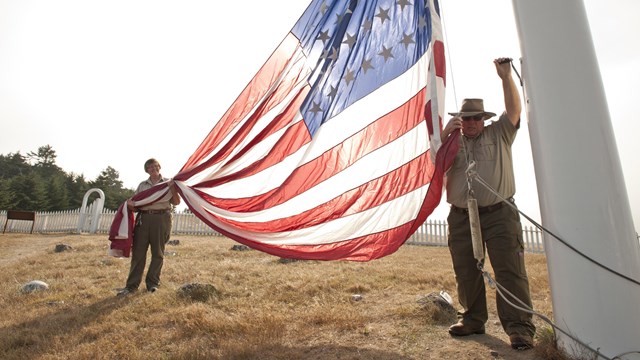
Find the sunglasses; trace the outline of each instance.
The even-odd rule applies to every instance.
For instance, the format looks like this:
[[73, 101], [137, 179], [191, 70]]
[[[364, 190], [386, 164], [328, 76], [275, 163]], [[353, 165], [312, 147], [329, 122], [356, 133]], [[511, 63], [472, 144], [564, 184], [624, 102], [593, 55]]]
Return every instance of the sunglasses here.
[[485, 115], [479, 114], [478, 115], [470, 116], [463, 116], [462, 119], [464, 121], [468, 121], [472, 120], [477, 121], [483, 120], [484, 116]]

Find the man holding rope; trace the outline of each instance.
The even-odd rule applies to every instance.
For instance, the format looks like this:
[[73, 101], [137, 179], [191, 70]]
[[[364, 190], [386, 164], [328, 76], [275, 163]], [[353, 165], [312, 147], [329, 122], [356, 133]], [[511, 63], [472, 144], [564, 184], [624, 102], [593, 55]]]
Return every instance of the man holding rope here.
[[[520, 124], [521, 99], [511, 72], [511, 59], [499, 58], [493, 61], [502, 84], [506, 111], [495, 121], [486, 126], [483, 122], [497, 114], [484, 111], [483, 99], [464, 99], [459, 112], [449, 114], [453, 116], [442, 132], [443, 140], [455, 131], [461, 131], [460, 148], [446, 178], [447, 202], [452, 205], [448, 218], [449, 229], [448, 242], [455, 274], [459, 301], [464, 309], [459, 315], [459, 321], [448, 329], [451, 336], [463, 336], [485, 333], [485, 324], [488, 319], [485, 288], [483, 274], [478, 265], [480, 261], [474, 255], [471, 237], [468, 203], [469, 197], [477, 200], [482, 241], [494, 269], [496, 281], [531, 309], [531, 300], [524, 259], [524, 250], [520, 218], [514, 202], [515, 186], [511, 147]], [[524, 350], [532, 348], [535, 331], [531, 314], [513, 307], [497, 294], [497, 310], [503, 328], [510, 338], [513, 349]], [[467, 177], [468, 168], [493, 189]], [[515, 299], [508, 299], [515, 304], [520, 302]]]

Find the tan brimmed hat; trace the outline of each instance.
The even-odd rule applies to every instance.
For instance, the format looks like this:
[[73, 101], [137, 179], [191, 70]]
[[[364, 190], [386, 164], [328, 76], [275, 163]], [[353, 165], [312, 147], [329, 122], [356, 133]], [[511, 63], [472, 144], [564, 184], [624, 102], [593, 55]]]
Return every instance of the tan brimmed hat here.
[[484, 111], [483, 99], [464, 99], [460, 108], [460, 112], [454, 113], [449, 113], [450, 115], [462, 117], [479, 115], [480, 114], [484, 115], [485, 120], [490, 118], [496, 115], [495, 113], [489, 112]]

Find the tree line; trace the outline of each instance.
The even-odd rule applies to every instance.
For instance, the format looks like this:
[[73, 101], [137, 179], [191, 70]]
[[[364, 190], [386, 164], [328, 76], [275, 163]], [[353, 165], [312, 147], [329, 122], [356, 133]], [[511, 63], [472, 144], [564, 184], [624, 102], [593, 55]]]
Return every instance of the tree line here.
[[[56, 152], [49, 144], [38, 148], [37, 152], [28, 152], [25, 156], [19, 152], [4, 155], [0, 154], [0, 210], [47, 211], [56, 211], [78, 209], [82, 206], [83, 197], [90, 188], [99, 188], [105, 193], [105, 208], [114, 210], [128, 198], [134, 194], [134, 190], [124, 188], [117, 170], [109, 166], [101, 172], [95, 180], [89, 181], [81, 174], [68, 173], [56, 165]], [[98, 195], [92, 194], [89, 203]]]

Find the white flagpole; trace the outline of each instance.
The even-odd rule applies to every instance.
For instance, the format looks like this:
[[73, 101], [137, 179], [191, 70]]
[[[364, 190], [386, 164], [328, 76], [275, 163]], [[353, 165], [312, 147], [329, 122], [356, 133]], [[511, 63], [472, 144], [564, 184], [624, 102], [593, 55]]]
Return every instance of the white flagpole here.
[[[525, 97], [542, 220], [542, 224], [553, 233], [599, 263], [636, 281], [640, 281], [640, 247], [636, 238], [629, 204], [599, 69], [582, 0], [513, 0], [523, 59], [523, 75], [525, 83]], [[554, 322], [563, 329], [607, 357], [640, 350], [640, 286], [622, 278], [594, 264], [549, 235], [544, 235], [554, 313]], [[559, 333], [559, 345], [568, 352], [583, 357], [586, 352], [568, 336]], [[632, 353], [621, 359], [640, 359], [640, 354]]]

